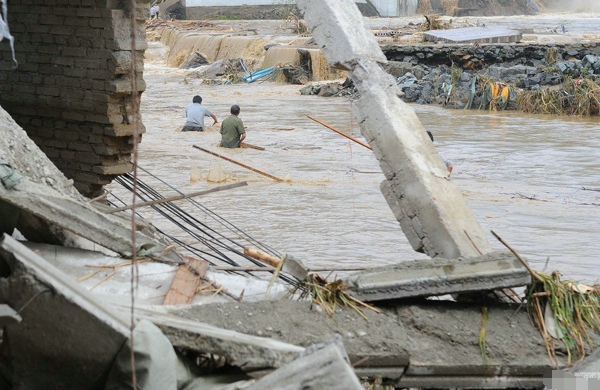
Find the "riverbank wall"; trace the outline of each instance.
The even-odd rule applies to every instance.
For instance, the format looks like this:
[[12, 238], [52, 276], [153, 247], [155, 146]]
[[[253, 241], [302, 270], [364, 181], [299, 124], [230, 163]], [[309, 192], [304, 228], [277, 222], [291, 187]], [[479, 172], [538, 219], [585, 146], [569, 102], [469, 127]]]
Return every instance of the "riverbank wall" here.
[[[519, 97], [530, 92], [535, 99], [535, 94], [545, 88], [557, 93], [562, 106], [579, 103], [571, 96], [581, 92], [575, 90], [581, 83], [569, 83], [570, 80], [588, 80], [585, 86], [592, 93], [597, 93], [595, 84], [600, 78], [600, 42], [589, 43], [557, 44], [500, 44], [480, 46], [476, 45], [388, 45], [382, 48], [390, 63], [386, 67], [388, 72], [397, 78], [397, 83], [403, 94], [402, 99], [407, 102], [414, 102], [422, 104], [440, 104], [455, 108], [486, 108], [519, 109]], [[597, 115], [595, 107], [588, 112], [592, 115]], [[528, 107], [528, 110], [536, 111], [533, 107]], [[570, 90], [562, 84], [569, 84]], [[562, 113], [560, 111], [545, 113]]]

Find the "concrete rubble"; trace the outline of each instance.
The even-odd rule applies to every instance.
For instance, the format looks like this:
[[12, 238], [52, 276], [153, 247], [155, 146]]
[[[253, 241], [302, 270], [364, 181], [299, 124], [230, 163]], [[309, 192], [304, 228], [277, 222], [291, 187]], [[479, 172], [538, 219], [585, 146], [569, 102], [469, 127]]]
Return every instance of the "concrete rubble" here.
[[381, 68], [380, 64], [387, 62], [375, 38], [368, 30], [361, 15], [352, 1], [332, 1], [308, 0], [299, 2], [300, 8], [304, 11], [307, 24], [313, 28], [313, 37], [322, 49], [330, 66], [349, 70], [361, 97], [354, 105], [363, 135], [372, 147], [386, 178], [382, 185], [382, 192], [414, 249], [430, 256], [454, 259], [463, 256], [473, 256], [492, 251], [473, 213], [467, 205], [458, 187], [447, 178], [449, 174], [413, 110], [398, 99], [395, 80]]
[[424, 261], [420, 260], [404, 262], [392, 267], [387, 266], [375, 268], [349, 276], [346, 281], [353, 296], [364, 301], [375, 301], [457, 293], [465, 293], [489, 290], [491, 284], [497, 289], [528, 285], [531, 281], [531, 275], [511, 252], [492, 252], [482, 256], [449, 260], [440, 258]]
[[[1, 240], [0, 259], [6, 272], [0, 280], [0, 301], [16, 309], [22, 318], [20, 323], [4, 326], [0, 365], [4, 374], [16, 388], [42, 388], [44, 384], [52, 383], [57, 387], [101, 388], [113, 359], [128, 337], [129, 331], [128, 320], [81, 290], [62, 272], [9, 236], [5, 235]], [[30, 375], [34, 366], [36, 375]]]
[[[460, 190], [449, 178], [449, 174], [413, 109], [398, 99], [395, 79], [380, 67], [387, 61], [373, 35], [368, 32], [361, 15], [351, 1], [306, 0], [299, 3], [300, 8], [304, 10], [307, 23], [313, 28], [313, 37], [322, 49], [330, 66], [343, 68], [352, 72], [351, 76], [361, 97], [354, 106], [364, 136], [372, 147], [386, 178], [381, 185], [382, 192], [413, 248], [434, 258], [439, 257], [452, 260], [460, 270], [459, 258], [475, 257], [491, 253], [492, 249]], [[525, 269], [521, 264], [515, 263], [508, 269], [493, 256], [483, 258], [488, 264], [477, 266], [486, 271], [485, 281], [475, 276], [470, 280], [478, 279], [480, 289], [489, 290], [521, 285], [526, 282]], [[415, 291], [417, 295], [435, 295], [455, 292], [462, 287], [463, 291], [473, 291], [472, 287], [462, 282], [448, 283], [442, 277], [439, 283], [434, 281], [430, 289], [425, 288], [425, 283], [419, 284], [423, 291]], [[378, 299], [394, 299], [398, 290], [410, 277], [405, 277], [401, 271], [393, 273], [398, 279], [394, 281], [388, 274], [378, 290]], [[361, 289], [377, 288], [365, 281], [354, 284], [359, 294]], [[422, 264], [425, 273], [428, 266], [433, 271], [438, 265], [433, 262]], [[414, 278], [422, 277], [414, 269]]]

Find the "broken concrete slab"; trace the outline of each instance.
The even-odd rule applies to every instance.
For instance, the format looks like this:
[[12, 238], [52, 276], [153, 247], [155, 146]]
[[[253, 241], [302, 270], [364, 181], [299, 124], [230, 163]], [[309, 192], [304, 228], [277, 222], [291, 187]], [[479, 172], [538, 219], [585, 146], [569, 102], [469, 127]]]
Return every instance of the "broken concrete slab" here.
[[[424, 301], [417, 304], [399, 305], [394, 308], [399, 322], [405, 326], [411, 358], [406, 371], [396, 386], [402, 388], [418, 387], [429, 388], [453, 388], [492, 388], [496, 389], [511, 388], [541, 388], [543, 376], [552, 366], [547, 354], [544, 342], [537, 328], [532, 324], [526, 310], [519, 310], [518, 304], [483, 304], [477, 305], [444, 301]], [[482, 306], [487, 308], [488, 319], [485, 323], [485, 359], [482, 353], [480, 338], [482, 326]], [[560, 364], [566, 363], [566, 359], [561, 360]]]
[[179, 389], [178, 383], [187, 379], [186, 370], [178, 359], [175, 351], [169, 341], [153, 323], [143, 320], [136, 325], [132, 335], [133, 341], [129, 338], [115, 359], [106, 383], [105, 390], [118, 390], [131, 387], [132, 373], [131, 353], [133, 348], [137, 388], [149, 390]]
[[28, 136], [26, 132], [22, 129], [2, 107], [0, 107], [0, 127], [2, 136], [0, 136], [0, 159], [4, 160], [9, 163], [16, 172], [27, 177], [32, 181], [36, 183], [45, 185], [64, 195], [67, 195], [75, 199], [82, 200], [85, 198], [74, 188], [72, 180], [67, 179], [64, 175], [39, 148]]
[[[383, 63], [387, 63], [387, 59], [381, 50], [373, 34], [366, 34], [362, 31], [365, 27], [362, 15], [353, 1], [336, 1], [304, 0], [298, 2], [298, 6], [304, 10], [306, 22], [314, 29], [312, 34], [316, 42], [321, 49], [329, 65], [335, 68], [345, 70], [353, 70], [357, 64], [358, 59]], [[345, 26], [341, 30], [340, 26]]]
[[[0, 300], [18, 310], [23, 319], [20, 324], [5, 326], [0, 353], [0, 365], [15, 388], [46, 388], [50, 383], [57, 388], [85, 388], [94, 389], [103, 388], [112, 361], [129, 335], [129, 327], [125, 316], [120, 315], [82, 290], [51, 264], [9, 236], [4, 235], [0, 242], [0, 262], [5, 263], [8, 269], [0, 279]], [[35, 375], [31, 374], [35, 367]]]
[[[131, 287], [131, 260], [120, 257], [115, 254], [107, 254], [95, 251], [25, 241], [21, 243], [49, 262], [54, 266], [65, 273], [74, 282], [91, 293], [98, 299], [128, 307], [131, 303], [130, 295]], [[277, 299], [288, 293], [289, 285], [285, 283], [277, 281], [271, 284], [268, 279], [248, 278], [246, 274], [209, 270], [205, 277], [204, 283], [211, 283], [217, 290], [221, 286], [227, 286], [227, 290], [231, 295], [236, 297], [243, 294], [244, 301], [266, 300], [265, 291], [271, 286], [267, 299]], [[137, 266], [139, 284], [136, 289], [135, 299], [136, 305], [162, 305], [179, 265], [156, 261], [139, 260]], [[233, 299], [223, 293], [215, 295], [214, 290], [194, 295], [191, 304], [214, 303], [231, 301]], [[202, 268], [194, 267], [199, 272]], [[0, 266], [0, 275], [2, 270]]]
[[519, 30], [514, 30], [502, 27], [490, 26], [482, 27], [471, 27], [442, 30], [436, 30], [424, 32], [423, 36], [426, 41], [433, 42], [456, 43], [510, 43], [522, 41], [522, 34]]
[[[360, 363], [354, 369], [359, 377], [382, 377], [386, 382], [395, 383], [402, 389], [404, 380], [418, 388], [420, 383], [441, 383], [442, 378], [450, 379], [451, 387], [461, 388], [463, 384], [473, 389], [491, 382], [498, 388], [511, 388], [512, 384], [533, 382], [540, 383], [544, 374], [551, 366], [540, 331], [531, 323], [526, 310], [517, 311], [519, 305], [495, 303], [488, 305], [488, 319], [486, 323], [486, 360], [484, 361], [479, 343], [481, 327], [481, 305], [466, 304], [449, 301], [422, 300], [417, 303], [391, 305], [381, 308], [382, 314], [368, 313], [368, 321], [352, 310], [339, 310], [330, 318], [308, 302], [300, 302], [287, 300], [250, 303], [232, 303], [176, 308], [168, 311], [175, 315], [201, 321], [227, 329], [252, 335], [267, 335], [280, 341], [308, 347], [336, 332], [340, 334], [352, 364]], [[272, 320], [275, 312], [278, 320]]]
[[196, 351], [200, 353], [213, 354], [226, 358], [230, 364], [248, 370], [280, 367], [296, 358], [305, 349], [302, 347], [268, 338], [249, 335], [219, 327], [200, 322], [208, 318], [191, 320], [172, 314], [167, 314], [148, 308], [137, 308], [136, 313], [136, 318], [150, 321], [158, 326], [171, 342], [174, 347]]
[[[46, 242], [55, 243], [68, 240], [69, 235], [64, 234], [65, 231], [72, 232], [71, 237], [75, 235], [85, 238], [97, 244], [128, 257], [132, 256], [131, 224], [121, 217], [105, 215], [89, 204], [85, 198], [77, 192], [71, 181], [66, 178], [27, 135], [0, 106], [0, 126], [2, 133], [0, 140], [0, 159], [4, 160], [18, 173], [23, 176], [18, 183], [10, 189], [4, 185], [0, 185], [0, 200], [21, 210], [16, 226], [27, 238], [31, 239], [28, 233], [31, 229], [32, 235], [39, 231], [39, 237], [48, 236]], [[136, 231], [136, 248], [139, 256], [163, 252], [165, 245], [144, 233]], [[10, 226], [2, 225], [3, 230], [10, 230]], [[173, 255], [173, 260], [180, 261], [177, 257]], [[164, 256], [172, 256], [171, 252]]]
[[7, 325], [16, 324], [22, 321], [22, 317], [13, 309], [8, 305], [4, 304], [0, 304], [0, 327], [3, 327]]
[[448, 260], [440, 258], [405, 262], [395, 266], [387, 266], [370, 269], [350, 275], [345, 281], [349, 287], [348, 292], [358, 299], [366, 301], [375, 301], [427, 296], [431, 296], [501, 289], [506, 288], [531, 284], [531, 276], [528, 271], [516, 257], [511, 252], [492, 252], [481, 256]]
[[299, 389], [314, 390], [326, 389], [337, 390], [363, 390], [364, 388], [354, 373], [349, 363], [348, 357], [340, 337], [336, 335], [330, 342], [321, 343], [307, 348], [298, 358], [262, 378], [246, 389], [249, 390], [275, 389], [284, 390], [295, 390]]
[[[380, 65], [383, 54], [371, 32], [366, 28], [363, 18], [352, 0], [298, 0], [298, 6], [305, 12], [305, 20], [312, 29], [315, 41], [322, 47], [325, 57], [331, 66], [341, 64], [352, 71], [352, 77], [361, 97], [353, 106], [364, 136], [372, 148], [387, 179], [382, 185], [382, 191], [413, 248], [430, 256], [454, 259], [463, 256], [475, 256], [492, 250], [472, 211], [468, 206], [459, 189], [449, 178], [449, 174], [413, 109], [398, 99], [395, 79], [382, 69]], [[361, 42], [361, 49], [357, 48], [356, 42]]]
[[[394, 368], [401, 373], [409, 362], [406, 334], [403, 326], [399, 325], [394, 315], [366, 312], [367, 321], [355, 310], [340, 310], [332, 317], [326, 316], [319, 307], [308, 302], [301, 302], [285, 299], [275, 301], [249, 302], [197, 305], [185, 307], [162, 307], [172, 315], [184, 318], [190, 321], [200, 321], [229, 330], [260, 337], [268, 337], [286, 343], [306, 347], [329, 338], [336, 333], [341, 335], [350, 360], [353, 364], [360, 361], [361, 373], [375, 373], [380, 369]], [[183, 347], [187, 344], [193, 346], [197, 343], [194, 338], [186, 342], [181, 336], [179, 341], [171, 339], [174, 344]], [[168, 330], [163, 329], [164, 333], [170, 337]]]
[[[60, 194], [46, 186], [37, 184], [24, 178], [15, 190], [8, 190], [0, 185], [0, 199], [20, 209], [36, 216], [47, 222], [85, 238], [95, 243], [127, 257], [132, 257], [131, 226], [125, 223], [121, 218], [111, 215], [104, 214], [88, 204]], [[165, 251], [166, 245], [137, 230], [136, 235], [137, 257], [161, 253]], [[173, 254], [165, 252], [167, 256]]]

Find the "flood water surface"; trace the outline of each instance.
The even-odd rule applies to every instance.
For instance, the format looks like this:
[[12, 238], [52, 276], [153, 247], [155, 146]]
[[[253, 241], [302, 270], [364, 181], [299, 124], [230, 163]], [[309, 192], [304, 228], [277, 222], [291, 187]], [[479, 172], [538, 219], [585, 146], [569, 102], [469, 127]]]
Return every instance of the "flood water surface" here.
[[[202, 196], [200, 202], [258, 240], [280, 251], [301, 258], [312, 267], [378, 266], [426, 257], [413, 251], [379, 190], [383, 175], [372, 152], [338, 135], [306, 117], [310, 115], [353, 136], [363, 139], [351, 113], [353, 102], [344, 98], [324, 98], [300, 95], [299, 86], [270, 83], [226, 85], [205, 85], [186, 71], [165, 67], [164, 48], [157, 43], [150, 43], [144, 77], [148, 86], [142, 97], [142, 114], [146, 132], [140, 145], [139, 164], [184, 193], [206, 189], [239, 181], [247, 181], [249, 186]], [[567, 277], [591, 283], [600, 279], [598, 225], [600, 206], [600, 134], [596, 120], [525, 115], [512, 112], [465, 111], [414, 105], [415, 109], [424, 126], [435, 134], [435, 146], [455, 164], [452, 179], [463, 192], [494, 248], [504, 248], [488, 231], [493, 230], [531, 262], [534, 268], [542, 271], [549, 257], [546, 272], [558, 269]], [[241, 105], [241, 117], [247, 128], [247, 142], [264, 147], [265, 151], [250, 149], [225, 149], [217, 147], [220, 138], [217, 125], [201, 133], [179, 131], [185, 121], [184, 108], [197, 93], [204, 98], [203, 104], [221, 120], [228, 116], [231, 104]], [[193, 145], [200, 146], [288, 181], [281, 183], [198, 150]], [[149, 213], [145, 216], [162, 229], [181, 237], [176, 228]], [[208, 182], [205, 177], [221, 169], [227, 180], [221, 183]], [[114, 182], [108, 189], [129, 200], [129, 196]], [[203, 174], [202, 180], [190, 182], [190, 174], [193, 167]]]

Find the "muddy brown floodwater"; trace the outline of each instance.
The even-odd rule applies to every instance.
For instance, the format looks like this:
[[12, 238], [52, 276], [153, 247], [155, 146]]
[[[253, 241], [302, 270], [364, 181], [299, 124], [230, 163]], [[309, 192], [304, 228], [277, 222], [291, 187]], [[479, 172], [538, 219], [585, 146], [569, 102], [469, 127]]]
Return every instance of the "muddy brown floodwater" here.
[[[308, 114], [356, 137], [363, 138], [351, 114], [352, 102], [344, 98], [324, 98], [300, 95], [299, 86], [270, 83], [226, 85], [206, 85], [186, 71], [167, 67], [165, 61], [166, 49], [158, 43], [150, 41], [144, 73], [147, 88], [142, 97], [142, 115], [147, 131], [140, 146], [139, 164], [183, 192], [197, 191], [241, 180], [248, 181], [248, 186], [199, 198], [200, 202], [258, 240], [282, 252], [296, 255], [312, 266], [376, 266], [426, 257], [413, 251], [379, 190], [383, 177], [373, 153], [306, 118]], [[504, 248], [488, 231], [493, 230], [529, 260], [536, 269], [543, 270], [548, 257], [547, 272], [557, 269], [566, 277], [593, 284], [600, 279], [598, 225], [600, 211], [600, 133], [597, 119], [555, 117], [504, 112], [452, 110], [434, 106], [413, 106], [424, 126], [435, 135], [435, 146], [455, 164], [452, 178], [462, 190], [469, 204], [473, 208], [493, 247]], [[205, 105], [221, 120], [227, 117], [231, 104], [240, 104], [248, 135], [246, 141], [267, 150], [217, 148], [220, 137], [217, 126], [202, 133], [179, 133], [184, 121], [184, 108], [196, 93], [202, 95]], [[289, 181], [279, 183], [194, 149], [194, 143]], [[176, 236], [184, 236], [178, 230], [147, 211], [143, 214], [153, 223]], [[205, 180], [210, 168], [214, 174], [219, 165], [228, 179], [220, 184]], [[194, 165], [206, 176], [200, 181], [190, 182], [191, 169]], [[114, 182], [108, 188], [126, 199], [132, 198]]]

